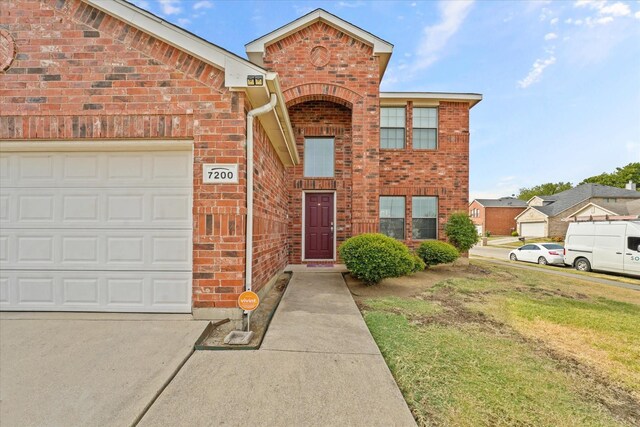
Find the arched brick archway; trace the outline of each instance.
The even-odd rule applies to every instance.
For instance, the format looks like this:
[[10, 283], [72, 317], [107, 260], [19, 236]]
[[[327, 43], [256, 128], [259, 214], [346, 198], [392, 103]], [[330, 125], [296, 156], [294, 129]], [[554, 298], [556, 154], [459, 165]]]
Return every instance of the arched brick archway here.
[[351, 110], [351, 153], [352, 187], [358, 189], [351, 197], [351, 235], [377, 231], [378, 217], [379, 172], [378, 161], [378, 134], [377, 129], [367, 125], [371, 110], [377, 111], [377, 105], [372, 107], [368, 98], [346, 87], [330, 83], [322, 83], [315, 82], [301, 84], [285, 89], [283, 95], [288, 109], [309, 101], [328, 101], [345, 107]]
[[306, 83], [286, 89], [283, 93], [287, 107], [289, 108], [298, 104], [309, 101], [330, 101], [345, 106], [353, 111], [355, 106], [361, 104], [363, 97], [359, 94], [349, 89], [338, 85], [327, 83]]

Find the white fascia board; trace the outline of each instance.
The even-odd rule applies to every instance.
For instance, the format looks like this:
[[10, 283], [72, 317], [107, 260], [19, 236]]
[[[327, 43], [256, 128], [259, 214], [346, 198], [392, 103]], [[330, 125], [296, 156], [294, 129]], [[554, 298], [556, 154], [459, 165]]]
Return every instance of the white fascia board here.
[[245, 45], [245, 49], [250, 60], [257, 64], [263, 64], [263, 56], [267, 45], [274, 43], [318, 21], [323, 21], [356, 39], [360, 40], [369, 45], [372, 46], [374, 55], [388, 56], [384, 65], [386, 68], [386, 63], [393, 50], [393, 45], [356, 26], [333, 15], [321, 9], [317, 9], [304, 16], [281, 27], [264, 36], [257, 39]]
[[618, 215], [618, 213], [612, 211], [601, 206], [596, 204], [596, 203], [591, 202], [564, 218], [563, 221], [567, 219], [575, 216], [582, 211], [590, 207], [596, 207], [603, 210], [604, 211], [608, 212], [608, 214], [613, 215]]
[[519, 217], [524, 215], [527, 212], [532, 209], [536, 210], [539, 213], [543, 215], [548, 218], [549, 216], [543, 212], [540, 211], [534, 207], [528, 207], [515, 217], [514, 219], [517, 221]]
[[439, 101], [447, 101], [468, 102], [471, 108], [481, 101], [483, 98], [482, 94], [472, 93], [457, 93], [435, 92], [380, 92], [380, 96], [381, 104], [387, 103], [390, 104], [395, 101], [405, 103], [408, 101], [431, 103], [436, 106]]
[[247, 87], [247, 75], [259, 75], [266, 76], [267, 71], [260, 67], [188, 32], [156, 16], [130, 4], [122, 0], [82, 0], [86, 3], [132, 26], [204, 61], [220, 69], [225, 71], [225, 87]]

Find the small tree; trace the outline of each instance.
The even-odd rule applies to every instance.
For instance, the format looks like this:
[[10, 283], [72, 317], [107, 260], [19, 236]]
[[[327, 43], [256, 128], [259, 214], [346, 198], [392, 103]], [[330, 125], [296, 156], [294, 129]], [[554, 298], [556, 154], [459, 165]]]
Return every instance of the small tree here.
[[448, 221], [445, 225], [444, 230], [450, 242], [461, 252], [466, 252], [475, 244], [480, 240], [475, 226], [468, 214], [463, 212], [459, 212], [451, 214]]

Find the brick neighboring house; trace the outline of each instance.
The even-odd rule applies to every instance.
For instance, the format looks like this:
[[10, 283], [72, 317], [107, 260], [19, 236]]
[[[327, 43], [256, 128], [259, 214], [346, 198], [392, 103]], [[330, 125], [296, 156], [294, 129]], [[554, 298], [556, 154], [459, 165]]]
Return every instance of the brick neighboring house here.
[[497, 199], [476, 199], [471, 202], [469, 206], [469, 214], [480, 235], [490, 232], [493, 235], [510, 235], [516, 228], [516, 224], [515, 217], [528, 207], [527, 203], [521, 200], [511, 197], [504, 197]]
[[530, 237], [565, 237], [569, 222], [563, 220], [570, 217], [594, 215], [628, 215], [638, 213], [640, 193], [634, 189], [625, 189], [595, 184], [583, 184], [571, 189], [549, 196], [536, 196], [528, 201], [528, 207], [520, 214], [516, 218], [520, 235]]
[[[412, 245], [423, 239], [443, 237], [442, 228], [450, 213], [468, 207], [469, 110], [483, 98], [477, 94], [443, 93], [381, 93], [378, 88], [392, 52], [392, 45], [320, 8], [246, 45], [248, 61], [122, 0], [8, 0], [0, 17], [0, 145], [3, 254], [0, 310], [190, 312], [200, 318], [241, 318], [236, 299], [246, 286], [264, 293], [288, 263], [337, 262], [336, 247], [348, 237], [359, 233], [382, 231]], [[253, 146], [253, 210], [249, 209], [247, 193], [250, 152], [246, 145]], [[248, 112], [268, 104], [248, 128]]]

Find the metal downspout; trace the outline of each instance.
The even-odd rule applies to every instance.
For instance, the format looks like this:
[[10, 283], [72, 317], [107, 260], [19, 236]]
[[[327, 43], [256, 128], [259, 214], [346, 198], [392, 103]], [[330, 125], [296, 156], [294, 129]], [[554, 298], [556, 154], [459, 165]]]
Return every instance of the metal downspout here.
[[253, 186], [254, 176], [254, 156], [253, 133], [253, 118], [273, 110], [277, 102], [277, 98], [276, 94], [271, 94], [269, 103], [249, 111], [247, 115], [247, 139], [246, 143], [247, 147], [247, 189], [246, 193], [247, 201], [246, 245], [245, 256], [245, 290], [252, 291], [252, 268], [253, 236], [253, 196], [254, 190]]

